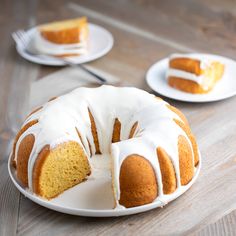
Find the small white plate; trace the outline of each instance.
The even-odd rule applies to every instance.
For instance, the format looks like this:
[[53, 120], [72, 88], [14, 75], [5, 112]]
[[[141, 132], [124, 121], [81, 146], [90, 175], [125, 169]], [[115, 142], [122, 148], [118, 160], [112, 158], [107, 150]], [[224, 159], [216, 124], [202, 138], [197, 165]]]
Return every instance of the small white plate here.
[[[89, 23], [88, 28], [89, 26], [89, 32], [90, 36], [89, 41], [89, 49], [87, 54], [85, 55], [78, 56], [74, 57], [70, 57], [70, 60], [78, 64], [80, 64], [92, 61], [101, 57], [108, 53], [111, 49], [113, 45], [113, 38], [112, 34], [102, 27], [99, 26], [94, 24]], [[30, 61], [38, 64], [54, 66], [62, 66], [66, 64], [62, 61], [52, 58], [37, 56], [31, 55], [26, 52], [22, 47], [17, 46], [16, 48], [18, 53], [24, 58]], [[37, 28], [35, 27], [29, 30], [28, 29], [27, 34], [32, 37], [37, 34]]]
[[[105, 173], [101, 172], [102, 176], [94, 180], [93, 176], [89, 177], [87, 181], [83, 182], [68, 190], [64, 192], [57, 197], [49, 201], [43, 199], [32, 193], [22, 186], [18, 180], [17, 181], [16, 172], [14, 168], [11, 164], [11, 158], [9, 158], [8, 165], [8, 170], [10, 177], [14, 184], [21, 193], [26, 197], [38, 204], [45, 207], [56, 211], [74, 215], [96, 217], [108, 217], [128, 215], [144, 212], [155, 208], [164, 206], [165, 203], [158, 201], [138, 207], [128, 208], [112, 209], [114, 201], [113, 202], [111, 183], [111, 177]], [[181, 195], [190, 188], [197, 178], [201, 167], [201, 156], [199, 152], [199, 163], [196, 169], [194, 177], [190, 183], [186, 186], [182, 186], [172, 194], [168, 195], [167, 203], [168, 202], [172, 201]]]
[[184, 92], [173, 88], [169, 86], [166, 80], [166, 72], [168, 68], [168, 58], [163, 59], [151, 66], [146, 75], [146, 80], [149, 87], [159, 94], [176, 100], [188, 102], [210, 102], [222, 100], [236, 95], [236, 63], [234, 60], [220, 56], [207, 54], [201, 54], [197, 53], [188, 55], [193, 56], [219, 61], [225, 65], [225, 70], [224, 74], [222, 78], [216, 85], [212, 91], [206, 94], [193, 94]]

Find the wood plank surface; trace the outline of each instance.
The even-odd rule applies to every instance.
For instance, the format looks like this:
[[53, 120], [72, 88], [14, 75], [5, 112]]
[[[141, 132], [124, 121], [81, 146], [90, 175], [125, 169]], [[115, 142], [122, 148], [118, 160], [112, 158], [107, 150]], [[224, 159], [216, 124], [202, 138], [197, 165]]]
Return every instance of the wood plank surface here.
[[30, 86], [30, 82], [37, 77], [35, 76], [38, 66], [33, 65], [29, 66], [30, 63], [22, 60], [17, 54], [13, 47], [13, 43], [11, 39], [11, 33], [18, 28], [29, 26], [34, 22], [32, 21], [34, 17], [31, 13], [33, 1], [29, 2], [25, 1], [24, 3], [9, 1], [5, 1], [0, 9], [1, 9], [0, 18], [2, 32], [0, 36], [1, 43], [0, 48], [1, 53], [0, 68], [1, 73], [0, 86], [0, 163], [0, 235], [15, 235], [17, 230], [19, 208], [20, 194], [14, 186], [9, 177], [7, 169], [7, 162], [13, 136], [21, 123], [27, 107], [28, 98], [27, 95]]
[[[201, 173], [196, 183], [187, 193], [164, 208], [136, 215], [116, 218], [95, 218], [77, 217], [55, 212], [42, 207], [32, 202], [20, 195], [11, 182], [6, 169], [10, 143], [14, 134], [22, 121], [29, 105], [29, 94], [31, 82], [57, 70], [57, 67], [40, 66], [27, 62], [16, 54], [9, 33], [19, 28], [25, 28], [39, 23], [86, 14], [92, 22], [99, 24], [111, 31], [115, 39], [115, 45], [111, 52], [104, 57], [88, 64], [93, 67], [101, 69], [118, 77], [122, 80], [127, 81], [137, 87], [150, 91], [144, 80], [146, 71], [152, 63], [174, 52], [184, 52], [201, 51], [220, 54], [236, 59], [235, 55], [236, 49], [235, 41], [236, 37], [236, 4], [232, 1], [215, 1], [214, 5], [210, 0], [191, 1], [185, 0], [169, 1], [139, 0], [132, 1], [124, 0], [115, 2], [102, 0], [92, 1], [68, 1], [58, 0], [57, 3], [49, 0], [39, 1], [12, 1], [5, 1], [0, 10], [0, 21], [3, 26], [1, 35], [0, 54], [0, 67], [2, 74], [0, 81], [0, 215], [0, 235], [134, 235], [161, 235], [169, 232], [166, 227], [173, 227], [175, 234], [198, 235], [236, 235], [236, 207], [232, 202], [236, 200], [235, 192], [236, 186], [235, 176], [236, 164], [235, 134], [236, 126], [233, 117], [236, 117], [236, 98], [229, 99], [221, 102], [205, 104], [190, 104], [167, 100], [179, 108], [186, 114], [197, 137], [203, 157], [203, 165]], [[200, 203], [193, 205], [184, 205], [183, 202], [189, 202], [194, 195]], [[198, 212], [207, 217], [209, 208], [213, 214], [203, 221], [199, 221]], [[184, 222], [187, 226], [187, 232], [180, 227]], [[184, 216], [191, 214], [191, 216], [183, 222]]]
[[122, 24], [126, 25], [126, 22], [129, 22], [130, 29], [142, 30], [147, 39], [150, 32], [153, 38], [159, 39], [160, 43], [168, 45], [180, 50], [185, 49], [185, 51], [204, 51], [214, 53], [219, 53], [230, 57], [235, 58], [235, 53], [236, 47], [234, 42], [236, 37], [235, 27], [235, 16], [233, 13], [224, 11], [216, 10], [214, 4], [205, 4], [204, 2], [183, 0], [171, 1], [172, 0], [162, 1], [142, 1], [138, 0], [134, 1], [120, 1], [113, 5], [111, 1], [99, 0], [94, 5], [92, 0], [87, 1], [79, 1], [69, 4], [69, 7], [75, 11], [83, 11], [96, 17], [96, 19], [100, 18], [108, 22], [113, 26]]

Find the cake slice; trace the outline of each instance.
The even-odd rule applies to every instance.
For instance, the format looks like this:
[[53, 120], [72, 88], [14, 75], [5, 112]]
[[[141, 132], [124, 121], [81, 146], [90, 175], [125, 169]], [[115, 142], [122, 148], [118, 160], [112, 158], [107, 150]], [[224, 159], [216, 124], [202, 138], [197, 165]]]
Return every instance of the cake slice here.
[[58, 21], [46, 24], [39, 26], [39, 30], [43, 38], [53, 43], [58, 44], [73, 44], [82, 43], [88, 40], [88, 26], [87, 19], [86, 17], [82, 17], [80, 18], [72, 19], [68, 20]]
[[217, 61], [212, 61], [201, 58], [196, 58], [189, 55], [179, 54], [175, 54], [170, 56], [169, 62], [169, 66], [166, 77], [169, 85], [177, 89], [190, 93], [197, 94], [201, 94], [206, 93], [212, 90], [216, 83], [218, 81], [222, 78], [224, 71], [224, 65]]

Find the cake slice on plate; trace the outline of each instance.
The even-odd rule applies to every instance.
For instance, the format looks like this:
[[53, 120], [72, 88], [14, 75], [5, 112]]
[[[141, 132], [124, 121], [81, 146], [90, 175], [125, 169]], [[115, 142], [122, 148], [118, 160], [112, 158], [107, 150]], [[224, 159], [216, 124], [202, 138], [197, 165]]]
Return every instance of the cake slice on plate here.
[[169, 66], [166, 77], [169, 85], [177, 89], [190, 93], [196, 94], [200, 94], [207, 93], [213, 89], [217, 81], [218, 81], [222, 78], [224, 71], [224, 65], [217, 61], [213, 61], [203, 58], [197, 58], [193, 56], [189, 55], [181, 54], [174, 54], [170, 56], [169, 62]]
[[46, 24], [39, 26], [39, 30], [43, 38], [53, 43], [58, 44], [76, 44], [86, 42], [88, 38], [88, 25], [87, 18], [85, 17], [80, 17], [82, 18], [77, 18], [68, 20], [58, 21]]

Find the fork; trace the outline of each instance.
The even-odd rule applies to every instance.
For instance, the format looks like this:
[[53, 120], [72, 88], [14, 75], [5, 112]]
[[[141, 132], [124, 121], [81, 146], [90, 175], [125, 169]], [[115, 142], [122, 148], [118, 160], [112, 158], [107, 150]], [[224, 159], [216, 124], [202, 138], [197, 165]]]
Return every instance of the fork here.
[[81, 65], [82, 64], [77, 64], [71, 61], [66, 58], [58, 58], [58, 57], [41, 54], [35, 51], [31, 50], [30, 49], [31, 36], [30, 36], [23, 30], [17, 30], [17, 31], [12, 33], [12, 37], [17, 45], [22, 48], [29, 54], [33, 56], [42, 56], [45, 58], [51, 58], [56, 59], [63, 62], [67, 65], [74, 67], [78, 67], [84, 71], [91, 75], [101, 83], [103, 84], [107, 83], [107, 80], [99, 75]]

